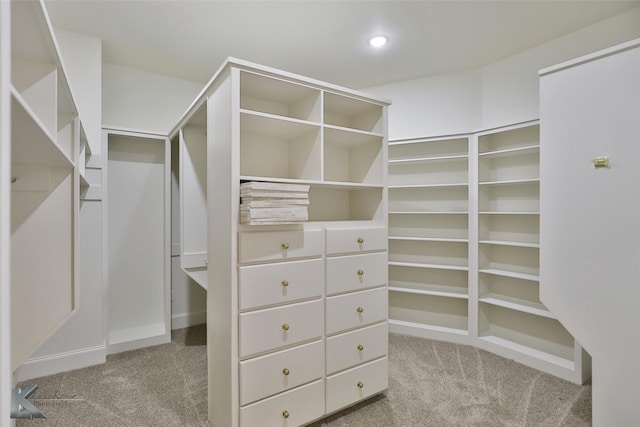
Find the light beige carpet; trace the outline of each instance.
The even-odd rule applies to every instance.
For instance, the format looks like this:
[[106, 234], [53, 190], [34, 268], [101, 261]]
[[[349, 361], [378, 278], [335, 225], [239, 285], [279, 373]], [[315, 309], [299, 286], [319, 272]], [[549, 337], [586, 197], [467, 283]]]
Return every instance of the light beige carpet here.
[[[591, 385], [578, 386], [473, 347], [390, 334], [389, 390], [385, 396], [378, 396], [314, 424], [313, 427], [438, 427], [455, 426], [496, 427], [507, 426], [520, 427], [591, 426]], [[109, 427], [207, 427], [205, 327], [199, 326], [175, 331], [171, 343], [110, 356], [105, 364], [28, 381], [40, 385], [31, 401], [48, 416], [48, 420], [19, 420], [16, 427]]]

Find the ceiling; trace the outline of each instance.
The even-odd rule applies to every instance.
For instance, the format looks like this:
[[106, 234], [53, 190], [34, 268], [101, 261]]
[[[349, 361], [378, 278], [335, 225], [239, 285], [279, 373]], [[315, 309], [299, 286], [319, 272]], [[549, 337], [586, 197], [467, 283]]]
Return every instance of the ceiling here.
[[[227, 56], [231, 56], [353, 88], [363, 88], [399, 81], [480, 67], [639, 6], [640, 1], [591, 0], [541, 1], [292, 1], [189, 1], [45, 0], [53, 26], [103, 39], [103, 62], [172, 76], [201, 83], [206, 82]], [[388, 36], [390, 42], [380, 50], [367, 45], [368, 38], [379, 33]]]

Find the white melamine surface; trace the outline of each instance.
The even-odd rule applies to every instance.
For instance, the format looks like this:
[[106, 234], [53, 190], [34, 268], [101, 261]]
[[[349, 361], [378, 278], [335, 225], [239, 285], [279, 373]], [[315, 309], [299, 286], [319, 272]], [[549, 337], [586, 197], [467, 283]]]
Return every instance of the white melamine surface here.
[[262, 352], [293, 345], [309, 340], [318, 338], [323, 335], [323, 305], [320, 299], [312, 301], [299, 303], [241, 314], [239, 320], [239, 353], [241, 357], [249, 356]]
[[387, 278], [388, 274], [387, 269], [387, 252], [380, 253], [346, 256], [330, 258], [326, 259], [326, 294], [329, 295], [340, 293], [356, 291], [374, 287], [382, 286], [387, 284]]
[[323, 379], [309, 384], [289, 391], [241, 408], [239, 425], [242, 427], [250, 427], [262, 425], [293, 425], [303, 425], [325, 414], [324, 383]]
[[272, 261], [276, 260], [281, 261], [292, 259], [310, 257], [317, 257], [321, 255], [323, 250], [323, 230], [312, 230], [298, 231], [291, 231], [271, 232], [267, 231], [261, 232], [245, 232], [239, 233], [238, 240], [239, 261], [244, 263], [251, 262]]
[[321, 259], [295, 261], [264, 265], [245, 266], [239, 267], [239, 306], [240, 310], [252, 309], [270, 305], [277, 305], [313, 298], [318, 298], [324, 293], [324, 265]]
[[388, 308], [387, 287], [330, 297], [326, 298], [326, 313], [325, 317], [326, 325], [326, 334], [332, 334], [386, 320], [388, 316]]
[[240, 386], [240, 405], [245, 405], [255, 401], [290, 389], [315, 380], [322, 378], [324, 374], [324, 348], [322, 340], [313, 342], [278, 352], [240, 362], [239, 376]]
[[388, 351], [388, 324], [386, 322], [327, 338], [326, 345], [326, 352], [327, 356], [326, 365], [327, 374], [330, 375], [342, 370], [361, 364], [386, 355]]
[[[595, 426], [640, 424], [640, 414], [637, 409], [637, 397], [640, 393], [640, 371], [637, 364], [640, 359], [640, 312], [637, 305], [640, 300], [640, 239], [640, 197], [636, 187], [640, 177], [639, 106], [640, 40], [634, 40], [623, 45], [543, 71], [541, 75], [541, 209], [541, 298], [591, 354], [593, 362], [593, 422]], [[609, 167], [595, 168], [591, 160], [601, 156], [609, 157]]]
[[365, 228], [334, 228], [330, 227], [326, 229], [326, 254], [331, 255], [346, 253], [354, 253], [366, 251], [381, 250], [386, 250], [387, 246], [387, 227]]
[[326, 404], [327, 412], [330, 413], [380, 392], [384, 390], [388, 387], [388, 362], [386, 357], [340, 373], [327, 378], [327, 400]]

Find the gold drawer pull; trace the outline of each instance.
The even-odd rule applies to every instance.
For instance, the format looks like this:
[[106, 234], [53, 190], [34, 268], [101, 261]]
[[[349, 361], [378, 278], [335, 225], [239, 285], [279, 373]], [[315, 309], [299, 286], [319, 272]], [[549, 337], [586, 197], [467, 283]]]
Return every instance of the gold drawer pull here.
[[286, 331], [288, 331], [290, 327], [289, 326], [289, 325], [285, 323], [285, 324], [282, 325], [282, 329]]
[[282, 412], [282, 416], [285, 418], [288, 418], [290, 414], [289, 413], [287, 410], [285, 410]]
[[287, 280], [283, 280], [281, 283], [283, 287], [284, 286], [285, 287], [289, 285], [289, 282]]
[[282, 243], [281, 246], [281, 248], [287, 250], [285, 249], [289, 249], [289, 244], [287, 243]]
[[290, 370], [288, 368], [284, 368], [283, 371], [282, 371], [285, 376], [288, 376], [290, 374]]
[[364, 271], [362, 270], [357, 270], [357, 274], [360, 276], [363, 276], [364, 275]]
[[359, 344], [357, 347], [358, 350], [361, 351], [365, 348], [364, 347], [362, 344]]
[[360, 237], [357, 239], [357, 241], [360, 245], [361, 244], [364, 242], [364, 239]]
[[364, 309], [361, 307], [357, 307], [357, 310], [355, 310], [359, 313], [363, 313]]
[[358, 382], [357, 385], [358, 388], [362, 389], [364, 386], [365, 385], [361, 382]]

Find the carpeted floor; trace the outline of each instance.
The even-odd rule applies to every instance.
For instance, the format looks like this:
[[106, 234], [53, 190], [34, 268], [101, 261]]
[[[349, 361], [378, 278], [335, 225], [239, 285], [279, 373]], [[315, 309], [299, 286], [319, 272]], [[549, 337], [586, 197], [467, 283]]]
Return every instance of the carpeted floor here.
[[[390, 334], [389, 390], [385, 396], [378, 396], [314, 424], [313, 427], [442, 427], [448, 426], [473, 427], [574, 427], [591, 425], [591, 385], [578, 386], [476, 348], [400, 335]], [[48, 416], [48, 420], [18, 420], [17, 427], [203, 427], [207, 426], [206, 331], [204, 325], [175, 331], [171, 343], [110, 356], [105, 364], [28, 381], [40, 385], [31, 401]]]

